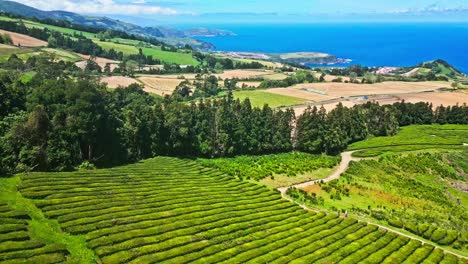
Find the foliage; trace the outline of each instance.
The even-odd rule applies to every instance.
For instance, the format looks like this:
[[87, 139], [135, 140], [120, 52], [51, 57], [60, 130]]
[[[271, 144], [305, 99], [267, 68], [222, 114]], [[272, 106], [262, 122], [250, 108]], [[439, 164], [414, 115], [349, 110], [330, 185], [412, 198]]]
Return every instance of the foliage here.
[[260, 88], [274, 88], [285, 87], [289, 87], [296, 84], [305, 83], [311, 83], [321, 81], [316, 79], [316, 78], [311, 72], [307, 71], [298, 71], [295, 75], [287, 77], [286, 79], [280, 80], [266, 80], [262, 81], [259, 87]]
[[[352, 108], [343, 107], [341, 103], [333, 110], [327, 113], [323, 107], [320, 110], [315, 107], [307, 109], [297, 120], [297, 148], [303, 151], [315, 153], [325, 152], [331, 154], [336, 154], [347, 148], [348, 145], [366, 138], [376, 136], [381, 136], [382, 141], [400, 140], [400, 136], [392, 137], [385, 136], [394, 136], [397, 132], [400, 126], [406, 126], [414, 124], [468, 124], [468, 106], [465, 104], [461, 106], [457, 105], [450, 107], [438, 106], [434, 112], [431, 104], [425, 103], [413, 103], [400, 102], [390, 105], [379, 106], [379, 104], [369, 102], [365, 104], [353, 106]], [[368, 148], [365, 144], [379, 140], [381, 139], [372, 139], [353, 144], [351, 149]], [[402, 146], [401, 142], [391, 142], [383, 146]], [[366, 152], [375, 153], [373, 149]], [[362, 154], [366, 156], [372, 154]]]
[[[1, 66], [16, 67], [28, 72], [37, 72], [25, 86], [18, 71], [6, 72], [0, 77], [3, 88], [0, 93], [0, 120], [7, 118], [0, 135], [0, 145], [2, 173], [37, 170], [44, 171], [51, 170], [56, 171], [71, 170], [85, 161], [89, 161], [99, 167], [117, 165], [161, 155], [218, 157], [245, 154], [258, 154], [284, 152], [292, 150], [292, 141], [291, 137], [294, 114], [291, 110], [274, 110], [267, 106], [261, 108], [253, 108], [248, 100], [242, 102], [233, 100], [232, 93], [221, 99], [188, 104], [177, 102], [168, 98], [163, 102], [144, 92], [138, 84], [110, 91], [104, 85], [89, 77], [89, 72], [94, 67], [88, 67], [87, 71], [82, 71], [70, 63], [55, 63], [45, 58], [33, 57], [25, 63], [17, 58], [13, 57]], [[207, 96], [216, 91], [217, 79], [212, 76], [196, 82], [199, 87], [198, 96]]]
[[292, 177], [321, 168], [332, 168], [338, 164], [341, 158], [337, 157], [320, 155], [315, 155], [298, 152], [256, 156], [241, 156], [233, 158], [209, 159], [198, 159], [198, 162], [205, 166], [216, 168], [227, 174], [241, 178], [248, 179], [260, 180], [267, 177], [273, 177], [276, 175], [285, 175]]
[[362, 141], [351, 144], [348, 148], [350, 150], [360, 150], [352, 155], [366, 158], [379, 155], [386, 152], [396, 152], [412, 151], [428, 149], [463, 149], [463, 143], [468, 142], [468, 127], [465, 125], [414, 125], [412, 126], [402, 127], [396, 135], [389, 137], [375, 137]]
[[286, 195], [292, 198], [294, 201], [300, 203], [298, 204], [303, 204], [307, 206], [316, 205], [323, 205], [324, 201], [324, 199], [320, 197], [316, 197], [318, 196], [314, 193], [310, 194], [302, 190], [294, 188], [288, 188], [287, 192], [286, 190]]
[[[449, 258], [453, 264], [460, 260], [454, 255], [438, 251], [426, 252], [429, 248], [418, 242], [351, 218], [344, 219], [335, 214], [308, 212], [291, 203], [281, 199], [278, 193], [252, 183], [244, 182], [198, 165], [193, 161], [162, 157], [126, 166], [96, 171], [83, 171], [71, 173], [36, 173], [21, 175], [14, 178], [19, 189], [12, 190], [8, 206], [0, 202], [0, 219], [7, 219], [16, 225], [2, 225], [0, 232], [0, 259], [42, 263], [69, 261], [79, 263], [144, 263], [148, 262], [169, 263], [189, 263], [193, 262], [214, 263], [226, 262], [239, 263], [287, 263], [291, 262], [312, 263], [325, 258], [334, 263], [353, 263], [364, 262], [379, 263], [388, 255], [394, 264], [409, 258], [417, 260], [439, 258]], [[13, 204], [18, 209], [26, 209], [26, 214], [33, 216], [34, 222], [20, 217], [25, 214], [10, 209]], [[36, 241], [31, 241], [29, 237], [34, 238], [49, 239], [46, 247]], [[15, 237], [8, 236], [9, 230], [14, 230]], [[6, 193], [2, 190], [0, 198]], [[13, 213], [19, 217], [13, 218]]]
[[353, 163], [340, 179], [326, 184], [320, 184], [320, 189], [313, 189], [318, 198], [324, 198], [323, 206], [330, 209], [339, 210], [346, 210], [351, 213], [368, 217], [395, 227], [402, 228], [441, 245], [447, 245], [457, 249], [466, 250], [466, 242], [463, 237], [463, 232], [466, 232], [467, 217], [466, 212], [468, 197], [460, 188], [466, 183], [466, 172], [457, 164], [463, 164], [467, 162], [468, 154], [464, 152], [430, 153], [425, 153], [401, 155], [385, 155], [376, 160], [367, 160]]

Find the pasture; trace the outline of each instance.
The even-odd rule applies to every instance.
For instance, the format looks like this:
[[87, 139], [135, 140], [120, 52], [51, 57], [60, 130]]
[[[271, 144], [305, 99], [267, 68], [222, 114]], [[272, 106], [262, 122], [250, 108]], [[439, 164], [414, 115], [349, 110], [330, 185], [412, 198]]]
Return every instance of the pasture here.
[[[160, 157], [130, 165], [111, 169], [65, 173], [33, 173], [0, 180], [1, 194], [1, 222], [9, 221], [10, 225], [3, 225], [0, 234], [0, 248], [5, 249], [0, 252], [0, 260], [18, 263], [36, 258], [48, 260], [42, 263], [63, 261], [67, 257], [79, 263], [187, 263], [289, 263], [337, 262], [348, 263], [365, 262], [369, 263], [422, 262], [454, 263], [459, 258], [432, 246], [350, 218], [343, 218], [335, 214], [309, 212], [292, 203], [283, 200], [278, 192], [225, 175], [216, 170], [205, 168], [191, 161], [172, 158]], [[32, 230], [51, 231], [39, 234]], [[21, 208], [27, 213], [15, 212]], [[11, 195], [5, 196], [7, 188]]]
[[[150, 47], [152, 48], [143, 47], [142, 50], [144, 55], [148, 56], [152, 56], [153, 58], [161, 60], [161, 61], [169, 64], [173, 63], [181, 65], [190, 65], [195, 66], [199, 64], [197, 60], [193, 58], [191, 54], [187, 53], [173, 52], [163, 51], [158, 47]], [[94, 42], [106, 50], [114, 49], [115, 51], [124, 53], [124, 55], [134, 55], [139, 53], [139, 48], [136, 46], [121, 44], [110, 42], [106, 42], [94, 40]]]
[[252, 106], [257, 107], [262, 107], [266, 104], [273, 108], [280, 107], [297, 105], [302, 104], [308, 102], [305, 100], [300, 98], [289, 96], [274, 94], [266, 92], [261, 90], [251, 91], [233, 91], [234, 98], [242, 101], [249, 97]]

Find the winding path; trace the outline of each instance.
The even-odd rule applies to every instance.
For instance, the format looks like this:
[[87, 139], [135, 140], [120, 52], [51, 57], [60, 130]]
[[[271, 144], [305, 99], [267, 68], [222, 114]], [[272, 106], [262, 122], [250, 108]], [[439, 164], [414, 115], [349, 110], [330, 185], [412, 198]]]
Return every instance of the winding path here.
[[[339, 179], [339, 178], [348, 168], [351, 161], [358, 161], [366, 159], [373, 159], [371, 158], [358, 158], [352, 157], [352, 154], [357, 151], [350, 151], [344, 152], [341, 155], [342, 158], [340, 164], [336, 170], [329, 176], [323, 179], [310, 181], [305, 182], [285, 187], [278, 188], [283, 198], [291, 202], [295, 203], [296, 202], [286, 195], [286, 191], [291, 187], [299, 189], [305, 188], [316, 184], [320, 182], [328, 182]], [[468, 259], [467, 256], [448, 250], [432, 242], [424, 240], [414, 235], [407, 234], [399, 231], [393, 228], [385, 226], [369, 221], [365, 221], [366, 223], [378, 226], [380, 228], [397, 234], [403, 236], [422, 242], [422, 244], [429, 244], [446, 252], [457, 256], [463, 259]], [[302, 204], [298, 204], [302, 209], [309, 211], [318, 212], [322, 212], [319, 210], [313, 209], [306, 206]], [[357, 219], [361, 222], [362, 220]]]
[[347, 169], [348, 168], [351, 161], [359, 161], [363, 159], [359, 158], [356, 158], [352, 157], [352, 154], [356, 151], [351, 151], [347, 152], [343, 152], [341, 155], [341, 161], [339, 167], [329, 176], [323, 179], [309, 181], [289, 186], [277, 188], [284, 196], [288, 188], [293, 187], [298, 189], [302, 189], [316, 184], [320, 182], [328, 182], [339, 179], [339, 178], [343, 172], [344, 173]]

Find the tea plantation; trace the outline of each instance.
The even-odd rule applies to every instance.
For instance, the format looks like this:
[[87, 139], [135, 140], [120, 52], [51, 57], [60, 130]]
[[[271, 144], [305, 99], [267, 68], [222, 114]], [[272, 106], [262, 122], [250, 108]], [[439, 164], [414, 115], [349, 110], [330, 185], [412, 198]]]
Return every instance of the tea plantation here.
[[[20, 175], [13, 179], [0, 179], [0, 188], [3, 194], [17, 187], [18, 193], [0, 196], [0, 263], [55, 263], [76, 260], [80, 263], [189, 263], [397, 263], [468, 263], [466, 259], [455, 256], [440, 249], [351, 218], [344, 218], [334, 214], [309, 212], [292, 203], [285, 201], [278, 192], [223, 174], [216, 170], [203, 167], [192, 161], [171, 158], [159, 157], [132, 165], [110, 169], [69, 173], [37, 173]], [[57, 235], [39, 234], [33, 230], [40, 230], [55, 223], [60, 226], [49, 229]], [[94, 252], [93, 257], [79, 255]], [[85, 248], [78, 243], [83, 240]]]

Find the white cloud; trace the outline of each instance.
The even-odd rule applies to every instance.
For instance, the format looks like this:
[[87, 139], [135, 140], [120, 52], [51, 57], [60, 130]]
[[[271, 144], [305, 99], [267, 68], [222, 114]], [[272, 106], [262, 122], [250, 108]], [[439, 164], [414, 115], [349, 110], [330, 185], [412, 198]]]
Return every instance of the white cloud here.
[[121, 4], [117, 3], [112, 0], [85, 0], [81, 1], [73, 0], [14, 0], [17, 2], [43, 10], [51, 11], [52, 10], [60, 10], [85, 14], [105, 14], [136, 15], [143, 14], [148, 15], [152, 14], [167, 15], [177, 15], [182, 13], [178, 11], [170, 8], [151, 5], [143, 5], [147, 2], [144, 0], [136, 0], [131, 3], [133, 4]]
[[403, 14], [422, 13], [439, 13], [458, 12], [464, 12], [468, 11], [468, 7], [466, 6], [453, 7], [447, 8], [449, 7], [443, 7], [437, 4], [433, 4], [423, 8], [416, 8], [397, 10], [389, 13]]

